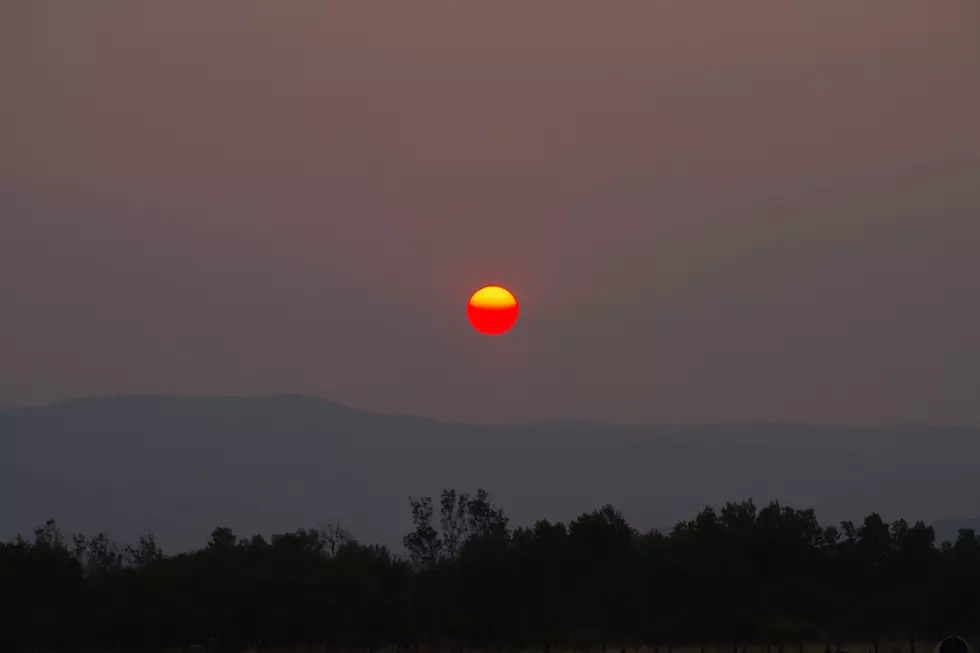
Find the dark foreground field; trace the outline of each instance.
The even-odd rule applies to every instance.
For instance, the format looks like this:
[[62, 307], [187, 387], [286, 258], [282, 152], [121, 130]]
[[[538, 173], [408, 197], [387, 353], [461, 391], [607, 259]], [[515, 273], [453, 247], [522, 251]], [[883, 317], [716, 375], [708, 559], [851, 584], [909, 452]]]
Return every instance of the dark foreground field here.
[[[509, 649], [498, 651], [491, 649], [466, 649], [461, 652], [457, 649], [419, 648], [416, 653], [694, 653], [826, 653], [828, 645], [813, 642], [781, 647], [756, 643], [740, 645], [698, 645], [653, 647], [649, 646], [609, 649], [604, 652], [602, 648], [588, 649]], [[839, 650], [851, 653], [932, 653], [940, 640], [916, 640], [913, 651], [908, 640], [882, 640], [878, 642], [858, 641], [837, 643]], [[326, 645], [278, 648], [249, 647], [235, 653], [369, 653], [365, 651], [332, 649]], [[164, 653], [203, 653], [208, 650], [206, 645], [195, 645], [188, 647], [177, 647], [166, 649]], [[980, 650], [980, 636], [965, 638], [973, 651]], [[374, 650], [370, 653], [406, 653], [394, 647], [390, 646]]]

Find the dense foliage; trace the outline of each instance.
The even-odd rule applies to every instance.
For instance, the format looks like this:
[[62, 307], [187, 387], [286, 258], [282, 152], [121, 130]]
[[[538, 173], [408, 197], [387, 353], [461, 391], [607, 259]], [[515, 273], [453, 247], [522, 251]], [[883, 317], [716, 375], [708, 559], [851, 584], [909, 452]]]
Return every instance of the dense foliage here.
[[167, 557], [147, 535], [137, 545], [120, 549], [104, 536], [64, 538], [52, 521], [29, 538], [0, 545], [0, 650], [74, 650], [100, 648], [139, 650], [210, 641], [229, 651], [248, 644], [275, 645], [321, 644], [336, 648], [371, 650], [383, 646], [461, 649], [624, 647], [705, 642], [794, 644], [799, 641], [923, 637], [975, 629], [980, 615], [980, 537], [963, 530], [956, 542], [935, 546], [933, 529], [922, 524], [888, 523], [872, 513], [860, 525], [820, 526], [813, 512], [771, 504], [760, 509], [749, 501], [701, 511], [694, 519], [677, 524], [671, 533], [638, 533], [609, 505], [566, 524], [542, 521], [529, 528], [514, 528], [481, 490], [474, 497], [448, 490], [435, 502], [428, 498], [410, 501], [416, 528], [403, 539], [408, 556], [403, 560], [382, 547], [360, 545], [338, 526], [261, 538], [242, 539], [219, 527], [202, 550]]

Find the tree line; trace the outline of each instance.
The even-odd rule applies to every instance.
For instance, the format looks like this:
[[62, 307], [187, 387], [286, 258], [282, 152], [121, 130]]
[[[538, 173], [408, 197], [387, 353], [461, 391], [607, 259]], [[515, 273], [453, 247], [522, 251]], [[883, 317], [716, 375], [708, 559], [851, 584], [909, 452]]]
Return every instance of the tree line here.
[[405, 556], [381, 546], [361, 544], [337, 524], [265, 537], [238, 537], [228, 528], [216, 528], [203, 549], [167, 556], [150, 535], [122, 548], [104, 535], [64, 537], [54, 522], [0, 546], [0, 651], [153, 650], [209, 642], [218, 650], [238, 651], [248, 646], [318, 645], [331, 649], [373, 651], [387, 646], [400, 650], [617, 649], [705, 644], [739, 647], [766, 643], [776, 651], [793, 650], [803, 642], [907, 640], [913, 653], [916, 639], [975, 632], [980, 616], [980, 537], [963, 529], [955, 542], [936, 543], [933, 529], [923, 523], [887, 522], [873, 512], [859, 524], [820, 525], [814, 512], [771, 503], [759, 509], [751, 500], [706, 509], [668, 532], [638, 532], [614, 507], [606, 506], [565, 523], [542, 520], [529, 527], [513, 527], [483, 489], [472, 495], [445, 489], [439, 497], [410, 499], [414, 528], [404, 538]]

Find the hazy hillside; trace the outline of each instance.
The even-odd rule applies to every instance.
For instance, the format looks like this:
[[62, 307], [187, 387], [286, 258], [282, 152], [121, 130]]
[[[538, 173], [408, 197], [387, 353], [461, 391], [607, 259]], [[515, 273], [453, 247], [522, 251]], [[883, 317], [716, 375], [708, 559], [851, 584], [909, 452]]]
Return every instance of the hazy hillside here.
[[706, 504], [753, 497], [760, 503], [774, 498], [797, 507], [814, 506], [823, 521], [861, 517], [869, 510], [881, 510], [886, 518], [950, 519], [977, 514], [980, 482], [974, 463], [980, 456], [980, 429], [921, 426], [870, 429], [772, 424], [627, 427], [563, 421], [503, 426], [466, 425], [362, 412], [320, 399], [292, 396], [262, 398], [129, 396], [75, 401], [44, 407], [0, 410], [0, 538], [27, 531], [51, 516], [69, 530], [106, 530], [121, 540], [152, 529], [167, 549], [201, 546], [214, 526], [222, 524], [247, 533], [269, 533], [337, 519], [361, 539], [396, 545], [410, 524], [407, 496], [437, 493], [441, 487], [486, 488], [517, 524], [541, 517], [565, 519], [608, 502], [618, 506], [637, 527], [646, 528], [689, 517]]

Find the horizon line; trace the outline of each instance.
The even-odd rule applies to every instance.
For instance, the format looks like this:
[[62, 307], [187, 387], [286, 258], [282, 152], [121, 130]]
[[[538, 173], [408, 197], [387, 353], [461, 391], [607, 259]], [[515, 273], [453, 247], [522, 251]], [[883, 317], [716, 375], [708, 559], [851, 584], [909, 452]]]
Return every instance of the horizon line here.
[[58, 399], [15, 405], [0, 405], [0, 411], [23, 410], [51, 408], [74, 403], [103, 401], [107, 402], [131, 399], [182, 400], [233, 400], [246, 401], [288, 399], [299, 399], [311, 401], [369, 415], [434, 422], [451, 425], [486, 427], [531, 427], [565, 423], [572, 425], [608, 427], [624, 429], [703, 427], [707, 426], [726, 427], [755, 427], [838, 428], [861, 431], [870, 431], [915, 428], [933, 428], [967, 430], [979, 430], [980, 425], [946, 422], [886, 422], [871, 424], [756, 419], [722, 420], [670, 420], [647, 422], [625, 423], [602, 419], [571, 417], [545, 417], [536, 419], [501, 422], [470, 421], [408, 413], [384, 411], [360, 407], [317, 395], [289, 392], [248, 395], [244, 394], [193, 394], [122, 392], [112, 394], [71, 396]]

